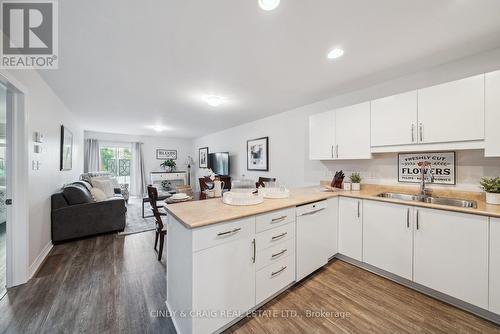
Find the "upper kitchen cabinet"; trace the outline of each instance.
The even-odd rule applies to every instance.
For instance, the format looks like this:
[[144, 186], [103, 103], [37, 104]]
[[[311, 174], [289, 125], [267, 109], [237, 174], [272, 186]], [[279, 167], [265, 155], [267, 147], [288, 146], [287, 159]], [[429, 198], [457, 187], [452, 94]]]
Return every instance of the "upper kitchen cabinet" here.
[[500, 133], [499, 129], [500, 119], [500, 71], [488, 73], [487, 72], [485, 80], [485, 157], [500, 157]]
[[309, 156], [310, 160], [323, 160], [334, 159], [335, 151], [335, 111], [329, 111], [309, 116]]
[[484, 121], [485, 115], [484, 111], [485, 77], [484, 74], [422, 89], [418, 91], [418, 141], [421, 143], [437, 143], [456, 142], [475, 141], [484, 140]]
[[367, 102], [351, 106], [338, 109], [335, 110], [336, 140], [336, 159], [371, 159], [370, 136], [370, 103]]
[[371, 147], [381, 146], [404, 145], [413, 144], [417, 143], [417, 91], [412, 91], [405, 93], [387, 97], [371, 101]]

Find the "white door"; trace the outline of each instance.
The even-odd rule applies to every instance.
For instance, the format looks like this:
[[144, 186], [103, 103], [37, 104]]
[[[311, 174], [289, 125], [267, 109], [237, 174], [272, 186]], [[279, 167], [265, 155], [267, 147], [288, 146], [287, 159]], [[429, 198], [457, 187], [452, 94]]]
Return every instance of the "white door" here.
[[371, 101], [371, 147], [379, 146], [402, 145], [417, 143], [417, 91], [411, 91], [406, 93], [387, 97]]
[[309, 156], [310, 160], [328, 160], [334, 158], [335, 140], [335, 111], [330, 111], [312, 115], [309, 118]]
[[219, 312], [225, 311], [230, 312], [234, 315], [238, 312], [245, 312], [255, 306], [255, 266], [253, 262], [253, 251], [252, 238], [242, 238], [237, 240], [193, 253], [193, 310], [202, 312], [207, 311], [216, 312], [216, 316], [197, 317], [193, 319], [193, 333], [211, 333], [233, 320], [235, 316], [225, 316]]
[[500, 157], [500, 133], [499, 129], [500, 119], [500, 71], [488, 73], [487, 72], [485, 80], [485, 157]]
[[338, 109], [335, 110], [336, 146], [337, 159], [371, 159], [370, 132], [370, 103], [368, 102], [363, 103]]
[[490, 302], [490, 306], [489, 310], [495, 313], [500, 314], [500, 219], [496, 218], [491, 218], [490, 223], [490, 290], [489, 288], [490, 294], [489, 300]]
[[369, 201], [365, 200], [363, 203], [363, 261], [369, 264], [412, 281], [412, 272], [413, 230], [411, 214], [413, 209], [407, 206], [374, 201]]
[[362, 201], [354, 198], [339, 197], [339, 253], [360, 261], [362, 261]]
[[431, 87], [422, 89], [418, 91], [418, 99], [419, 141], [423, 143], [456, 142], [465, 141], [480, 140], [484, 140], [484, 74], [472, 77], [447, 83]]
[[414, 281], [425, 286], [449, 295], [482, 308], [488, 309], [488, 217], [447, 211], [417, 208], [416, 213], [414, 247]]

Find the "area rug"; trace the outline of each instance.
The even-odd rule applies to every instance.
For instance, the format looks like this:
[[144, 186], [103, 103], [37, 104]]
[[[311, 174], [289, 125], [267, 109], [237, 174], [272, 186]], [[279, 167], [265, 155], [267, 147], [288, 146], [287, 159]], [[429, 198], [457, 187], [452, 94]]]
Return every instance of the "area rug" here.
[[[153, 217], [147, 218], [142, 218], [142, 199], [137, 197], [131, 197], [127, 206], [127, 211], [126, 224], [125, 228], [123, 232], [119, 232], [119, 235], [126, 235], [150, 231], [155, 229], [155, 221]], [[145, 212], [146, 216], [151, 215], [151, 211], [149, 203], [145, 203]]]

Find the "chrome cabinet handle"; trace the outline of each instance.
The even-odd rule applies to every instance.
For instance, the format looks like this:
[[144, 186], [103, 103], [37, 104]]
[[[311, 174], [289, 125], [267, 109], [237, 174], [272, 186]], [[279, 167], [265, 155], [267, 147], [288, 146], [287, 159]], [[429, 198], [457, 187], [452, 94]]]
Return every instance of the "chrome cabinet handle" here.
[[285, 232], [281, 234], [276, 236], [274, 236], [270, 239], [273, 241], [280, 239], [287, 235], [287, 232]]
[[336, 148], [336, 157], [338, 160], [339, 156], [339, 146], [337, 143]]
[[283, 272], [287, 267], [288, 266], [283, 266], [281, 269], [275, 272], [273, 272], [271, 273], [271, 277], [273, 277]]
[[331, 157], [334, 158], [334, 145], [331, 145]]
[[420, 138], [420, 142], [423, 142], [423, 123], [420, 123], [419, 126], [419, 132]]
[[256, 241], [254, 238], [252, 241], [253, 248], [252, 261], [254, 264], [256, 260]]
[[288, 249], [284, 249], [279, 252], [271, 255], [271, 259], [278, 257], [284, 254], [287, 250]]
[[406, 223], [408, 229], [410, 226], [410, 208], [407, 208], [407, 212]]
[[360, 218], [360, 201], [358, 201], [357, 206], [357, 217]]
[[271, 220], [271, 223], [274, 223], [279, 222], [287, 218], [286, 214], [285, 216], [280, 216], [282, 217], [275, 218]]
[[415, 125], [416, 124], [412, 123], [411, 128], [411, 139], [412, 143], [415, 142], [415, 138], [414, 131]]
[[216, 235], [219, 236], [223, 236], [236, 233], [240, 231], [242, 229], [240, 228], [234, 228], [233, 230], [222, 232], [220, 232]]
[[416, 228], [418, 231], [420, 226], [419, 223], [419, 212], [417, 209], [416, 214]]
[[312, 215], [326, 209], [327, 208], [319, 208], [319, 209], [312, 211], [301, 214], [301, 216]]

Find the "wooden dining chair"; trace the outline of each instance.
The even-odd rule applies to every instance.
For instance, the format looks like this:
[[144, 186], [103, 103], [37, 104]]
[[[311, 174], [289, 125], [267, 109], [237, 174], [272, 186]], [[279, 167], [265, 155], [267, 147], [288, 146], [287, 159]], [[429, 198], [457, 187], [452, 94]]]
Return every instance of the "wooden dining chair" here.
[[260, 177], [259, 178], [257, 183], [256, 181], [256, 186], [257, 188], [261, 187], [265, 187], [264, 181], [265, 182], [276, 182], [276, 178]]
[[167, 232], [166, 227], [163, 223], [162, 219], [162, 215], [158, 210], [157, 208], [152, 208], [153, 214], [154, 214], [156, 227], [155, 228], [155, 239], [154, 248], [156, 251], [158, 242], [159, 239], [158, 260], [159, 261], [160, 261], [162, 256], [165, 236]]
[[151, 185], [148, 185], [147, 188], [149, 200], [151, 207], [154, 211], [156, 209], [159, 213], [160, 215], [165, 216], [166, 216], [166, 213], [162, 212], [159, 211], [160, 208], [164, 209], [164, 206], [158, 206], [158, 193], [157, 188]]
[[214, 182], [209, 178], [211, 177], [201, 177], [203, 178], [199, 178], [200, 187], [200, 191], [210, 190], [214, 188]]

